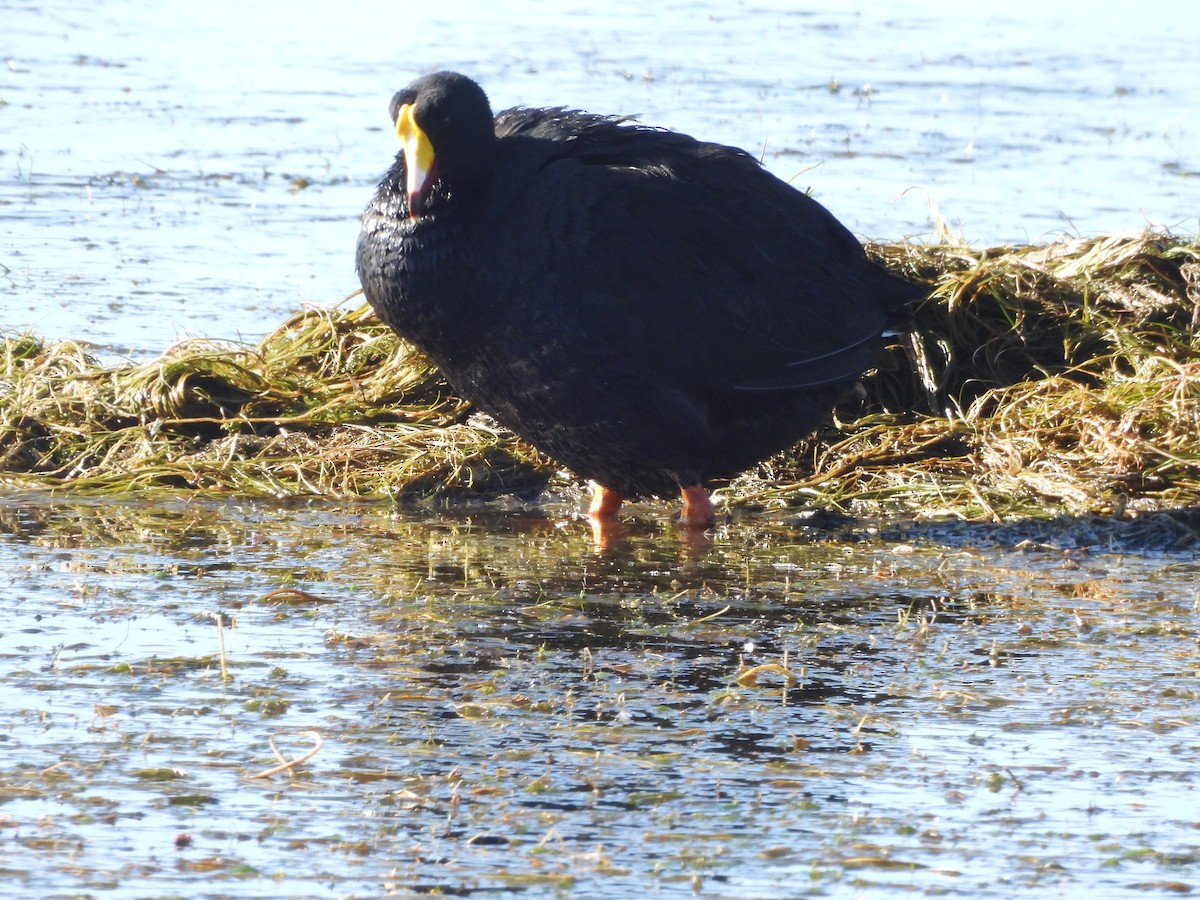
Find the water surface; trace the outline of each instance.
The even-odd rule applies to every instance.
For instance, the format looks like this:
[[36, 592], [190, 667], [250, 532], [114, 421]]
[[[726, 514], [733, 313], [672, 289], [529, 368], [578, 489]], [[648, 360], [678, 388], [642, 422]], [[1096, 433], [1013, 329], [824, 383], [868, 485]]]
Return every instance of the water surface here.
[[[1015, 547], [1001, 530], [972, 526], [943, 541], [913, 530], [851, 526], [829, 532], [759, 519], [720, 530], [707, 553], [683, 544], [657, 519], [635, 520], [622, 543], [598, 555], [583, 524], [528, 515], [399, 513], [377, 505], [38, 502], [0, 507], [0, 564], [10, 611], [0, 644], [4, 761], [0, 766], [0, 814], [6, 883], [18, 896], [361, 897], [417, 895], [831, 897], [1156, 895], [1200, 886], [1197, 606], [1200, 565], [1192, 553], [1090, 553], [1035, 543]], [[275, 763], [268, 736], [289, 756], [309, 748], [313, 731], [325, 741], [319, 753], [293, 774], [251, 778]], [[228, 678], [222, 679], [215, 614], [224, 617]], [[748, 666], [766, 666], [753, 683], [737, 676]]]

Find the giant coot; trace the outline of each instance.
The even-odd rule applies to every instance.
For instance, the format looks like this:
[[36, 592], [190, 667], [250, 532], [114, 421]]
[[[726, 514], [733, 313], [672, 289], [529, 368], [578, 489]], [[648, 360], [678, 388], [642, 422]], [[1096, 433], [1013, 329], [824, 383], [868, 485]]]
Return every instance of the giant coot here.
[[624, 496], [683, 494], [683, 523], [703, 526], [713, 517], [706, 481], [739, 473], [811, 432], [872, 362], [882, 337], [918, 291], [869, 260], [857, 240], [821, 205], [768, 172], [743, 151], [613, 117], [560, 108], [513, 108], [493, 117], [485, 91], [462, 74], [441, 72], [419, 78], [392, 98], [389, 112], [403, 147], [365, 209], [356, 265], [366, 298], [383, 321], [429, 356], [452, 385], [475, 405], [595, 486], [590, 515], [599, 521], [614, 516]]

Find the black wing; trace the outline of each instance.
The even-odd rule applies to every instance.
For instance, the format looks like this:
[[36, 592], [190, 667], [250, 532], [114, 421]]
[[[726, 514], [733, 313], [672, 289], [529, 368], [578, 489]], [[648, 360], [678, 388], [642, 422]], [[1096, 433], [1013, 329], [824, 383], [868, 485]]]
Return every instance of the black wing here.
[[[535, 110], [501, 114], [502, 131], [522, 136], [511, 143], [510, 164], [502, 153], [494, 191], [512, 191], [514, 203], [494, 205], [492, 249], [498, 253], [493, 301], [525, 314], [531, 331], [553, 320], [547, 334], [571, 335], [576, 344], [685, 388], [786, 391], [850, 380], [870, 364], [881, 335], [914, 291], [869, 261], [855, 238], [819, 204], [767, 172], [744, 152], [606, 118], [553, 110], [539, 118]], [[534, 140], [544, 144], [539, 154], [528, 150]]]

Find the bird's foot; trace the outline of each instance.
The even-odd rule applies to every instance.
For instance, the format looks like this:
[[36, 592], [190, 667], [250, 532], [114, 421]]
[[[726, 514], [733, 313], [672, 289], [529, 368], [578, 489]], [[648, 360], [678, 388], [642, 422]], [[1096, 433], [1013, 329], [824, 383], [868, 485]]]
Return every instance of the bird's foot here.
[[591, 500], [587, 515], [592, 521], [601, 521], [614, 519], [622, 504], [624, 498], [622, 494], [598, 484], [593, 484]]
[[587, 515], [592, 527], [593, 537], [597, 550], [603, 551], [611, 548], [625, 530], [616, 517], [624, 499], [622, 494], [598, 484], [593, 484], [592, 496]]
[[712, 525], [715, 519], [714, 508], [707, 490], [701, 483], [681, 488], [681, 494], [683, 505], [679, 520], [679, 524], [690, 529], [705, 529]]

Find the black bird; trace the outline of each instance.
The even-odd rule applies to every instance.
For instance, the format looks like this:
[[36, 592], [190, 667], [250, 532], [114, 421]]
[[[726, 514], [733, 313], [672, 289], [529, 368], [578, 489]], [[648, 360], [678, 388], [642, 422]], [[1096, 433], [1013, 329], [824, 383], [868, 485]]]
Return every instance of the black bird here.
[[462, 74], [441, 72], [419, 78], [392, 98], [389, 112], [403, 146], [365, 210], [356, 264], [366, 298], [383, 321], [429, 356], [452, 385], [476, 406], [596, 486], [589, 514], [597, 521], [614, 517], [623, 497], [683, 492], [682, 523], [704, 526], [713, 518], [706, 481], [737, 474], [812, 432], [875, 357], [883, 333], [898, 321], [918, 290], [869, 260], [857, 240], [823, 206], [769, 173], [744, 151], [614, 117], [561, 108], [512, 108], [494, 117], [483, 89]]

